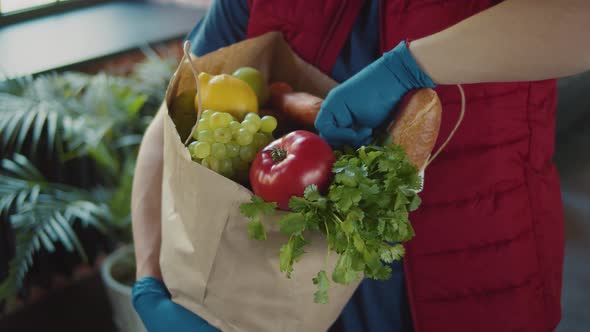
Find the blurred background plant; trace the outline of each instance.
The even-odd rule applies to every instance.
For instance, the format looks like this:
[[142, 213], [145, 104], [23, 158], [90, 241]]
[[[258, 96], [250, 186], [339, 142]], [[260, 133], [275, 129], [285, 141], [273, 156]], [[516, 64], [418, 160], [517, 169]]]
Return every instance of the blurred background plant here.
[[130, 75], [116, 76], [102, 72], [92, 75], [75, 72], [52, 73], [39, 76], [4, 80], [0, 85], [0, 258], [0, 302], [15, 295], [26, 296], [31, 283], [49, 287], [55, 273], [68, 275], [80, 264], [93, 264], [97, 257], [131, 241], [130, 212], [130, 195], [136, 154], [144, 131], [162, 102], [168, 81], [176, 67], [177, 59], [173, 57], [160, 57], [148, 49], [145, 60], [136, 65]]

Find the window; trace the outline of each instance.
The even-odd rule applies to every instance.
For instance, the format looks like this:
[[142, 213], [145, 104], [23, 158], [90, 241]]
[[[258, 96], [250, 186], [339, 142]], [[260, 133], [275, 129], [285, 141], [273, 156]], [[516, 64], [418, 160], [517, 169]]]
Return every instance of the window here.
[[[58, 70], [157, 43], [184, 38], [207, 11], [203, 8], [195, 8], [156, 4], [152, 1], [134, 0], [119, 1], [103, 0], [71, 0], [58, 4], [49, 4], [42, 8], [50, 8], [59, 14], [38, 13], [44, 9], [19, 11], [0, 17], [0, 81], [5, 77], [15, 77]], [[9, 22], [13, 17], [26, 14], [33, 16], [28, 18], [21, 17], [18, 21]], [[70, 9], [64, 12], [63, 6], [75, 4], [79, 9]], [[31, 58], [31, 52], [42, 55]]]
[[55, 4], [59, 2], [71, 2], [76, 0], [0, 0], [0, 13], [5, 14], [36, 9], [40, 7]]
[[0, 27], [6, 25], [23, 21], [55, 13], [65, 12], [65, 11], [103, 2], [112, 1], [110, 0], [0, 0]]

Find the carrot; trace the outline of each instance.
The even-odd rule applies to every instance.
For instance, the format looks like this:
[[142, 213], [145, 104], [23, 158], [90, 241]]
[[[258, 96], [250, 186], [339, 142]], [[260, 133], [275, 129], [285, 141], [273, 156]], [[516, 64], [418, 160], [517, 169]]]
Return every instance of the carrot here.
[[320, 109], [323, 99], [320, 98], [305, 92], [286, 92], [272, 100], [274, 108], [278, 109], [283, 113], [291, 120], [302, 126], [313, 128], [315, 119]]
[[282, 82], [273, 82], [269, 87], [271, 97], [270, 98], [270, 106], [275, 109], [282, 115], [299, 127], [304, 127], [311, 130], [314, 126], [315, 119], [320, 109], [323, 99], [320, 98], [305, 92], [294, 92], [292, 87], [288, 83]]
[[274, 82], [269, 85], [270, 101], [270, 105], [274, 105], [278, 104], [280, 99], [281, 99], [283, 94], [291, 92], [293, 92], [293, 89], [288, 83], [279, 81], [278, 82]]
[[274, 82], [269, 85], [270, 94], [273, 95], [279, 95], [290, 92], [293, 92], [293, 88], [288, 83], [280, 81], [276, 81], [278, 82]]

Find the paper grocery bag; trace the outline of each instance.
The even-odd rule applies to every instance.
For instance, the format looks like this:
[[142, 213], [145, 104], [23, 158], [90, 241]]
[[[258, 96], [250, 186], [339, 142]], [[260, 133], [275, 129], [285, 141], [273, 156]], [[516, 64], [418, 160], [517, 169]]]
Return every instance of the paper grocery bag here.
[[[281, 213], [263, 220], [267, 231], [267, 241], [250, 240], [247, 231], [247, 219], [240, 215], [239, 204], [250, 201], [252, 192], [239, 184], [192, 161], [187, 149], [183, 144], [174, 123], [168, 113], [168, 107], [174, 97], [187, 90], [196, 88], [196, 83], [188, 61], [182, 61], [172, 79], [168, 88], [164, 106], [164, 151], [161, 267], [165, 283], [170, 291], [173, 301], [194, 312], [214, 326], [224, 331], [276, 332], [281, 331], [325, 331], [331, 326], [359, 284], [344, 286], [331, 282], [328, 304], [315, 304], [312, 298], [316, 288], [311, 279], [326, 265], [327, 244], [320, 234], [310, 234], [311, 243], [305, 248], [306, 254], [295, 265], [291, 280], [279, 271], [279, 247], [289, 239], [280, 233], [277, 222]], [[211, 74], [230, 73], [241, 66], [251, 66], [259, 69], [269, 82], [282, 81], [290, 83], [296, 91], [305, 91], [323, 98], [337, 83], [298, 57], [283, 39], [281, 33], [271, 33], [224, 48], [197, 59], [193, 62], [198, 72], [206, 72]], [[338, 255], [331, 253], [327, 271], [331, 274]]]

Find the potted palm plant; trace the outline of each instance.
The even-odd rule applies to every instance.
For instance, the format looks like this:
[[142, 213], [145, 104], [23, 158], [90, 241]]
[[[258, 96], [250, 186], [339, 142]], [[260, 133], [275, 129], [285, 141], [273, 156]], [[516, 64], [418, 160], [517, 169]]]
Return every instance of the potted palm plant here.
[[55, 73], [34, 77], [7, 79], [0, 83], [0, 301], [24, 295], [31, 284], [39, 280], [39, 276], [52, 276], [51, 267], [65, 265], [61, 270], [69, 273], [76, 265], [94, 262], [101, 254], [107, 256], [100, 272], [112, 303], [115, 322], [122, 331], [142, 331], [130, 304], [130, 285], [135, 274], [131, 242], [130, 215], [130, 194], [136, 154], [143, 133], [161, 103], [168, 80], [174, 70], [177, 59], [152, 57], [136, 66], [132, 74], [127, 76], [115, 76], [102, 73], [91, 75], [74, 72]]

